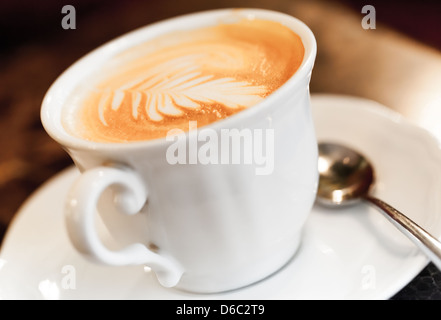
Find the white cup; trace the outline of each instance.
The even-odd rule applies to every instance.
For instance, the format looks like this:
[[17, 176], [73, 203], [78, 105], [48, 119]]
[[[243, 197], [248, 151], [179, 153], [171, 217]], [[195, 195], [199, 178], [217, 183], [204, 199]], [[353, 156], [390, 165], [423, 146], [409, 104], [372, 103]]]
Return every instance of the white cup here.
[[[317, 164], [317, 148], [310, 108], [309, 82], [316, 54], [316, 41], [310, 29], [296, 18], [282, 13], [258, 9], [223, 9], [192, 14], [167, 20], [138, 29], [96, 49], [68, 68], [54, 83], [48, 91], [42, 104], [41, 116], [44, 127], [51, 137], [63, 146], [81, 172], [66, 201], [66, 226], [72, 243], [78, 251], [94, 261], [116, 266], [132, 265], [149, 266], [163, 286], [204, 293], [219, 292], [239, 288], [256, 282], [272, 274], [284, 266], [295, 254], [301, 241], [303, 227], [314, 201], [318, 181]], [[125, 49], [170, 31], [203, 27], [239, 17], [253, 17], [280, 22], [297, 33], [301, 38], [305, 48], [304, 59], [298, 71], [281, 87], [257, 105], [210, 125], [206, 129], [220, 135], [221, 131], [235, 128], [268, 134], [267, 157], [266, 166], [256, 161], [251, 163], [207, 164], [201, 161], [191, 164], [171, 164], [166, 152], [177, 141], [166, 139], [125, 143], [102, 143], [83, 140], [67, 133], [61, 122], [62, 109], [67, 98], [81, 81], [100, 67], [104, 62]], [[112, 238], [112, 243], [107, 243], [97, 231], [95, 221], [98, 213]], [[192, 131], [178, 141], [190, 144], [196, 133]]]

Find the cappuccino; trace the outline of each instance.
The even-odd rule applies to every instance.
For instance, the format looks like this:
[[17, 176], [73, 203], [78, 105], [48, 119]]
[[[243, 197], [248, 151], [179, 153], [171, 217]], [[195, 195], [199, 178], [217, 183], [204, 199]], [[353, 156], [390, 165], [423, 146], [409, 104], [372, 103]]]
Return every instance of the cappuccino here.
[[243, 19], [233, 23], [226, 23], [193, 30], [179, 31], [163, 35], [126, 50], [104, 63], [100, 70], [84, 81], [82, 85], [76, 89], [66, 104], [62, 119], [63, 125], [69, 133], [87, 140], [102, 142], [125, 142], [155, 139], [165, 137], [171, 129], [188, 130], [190, 120], [195, 122], [200, 127], [225, 118], [256, 104], [283, 85], [296, 72], [303, 60], [304, 48], [300, 37], [284, 25], [271, 21], [256, 19]]

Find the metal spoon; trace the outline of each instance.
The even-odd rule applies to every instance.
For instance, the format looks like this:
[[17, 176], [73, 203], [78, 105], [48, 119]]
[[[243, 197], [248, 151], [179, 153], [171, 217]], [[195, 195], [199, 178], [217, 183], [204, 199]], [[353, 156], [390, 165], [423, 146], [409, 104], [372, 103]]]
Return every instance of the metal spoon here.
[[386, 203], [370, 195], [370, 191], [374, 181], [374, 170], [370, 162], [362, 155], [342, 145], [330, 143], [319, 143], [319, 152], [318, 167], [320, 176], [317, 197], [317, 201], [322, 204], [333, 207], [353, 204], [361, 200], [364, 200], [373, 205], [377, 206], [386, 218], [390, 221], [422, 250], [440, 270], [441, 268], [441, 242], [399, 211]]

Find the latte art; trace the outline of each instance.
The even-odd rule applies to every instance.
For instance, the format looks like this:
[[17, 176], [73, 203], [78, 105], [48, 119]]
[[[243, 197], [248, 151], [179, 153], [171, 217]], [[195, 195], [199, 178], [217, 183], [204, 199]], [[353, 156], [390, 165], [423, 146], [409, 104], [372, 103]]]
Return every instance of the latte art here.
[[76, 92], [65, 110], [64, 125], [67, 130], [83, 138], [103, 142], [120, 142], [153, 139], [166, 136], [168, 131], [175, 128], [187, 130], [189, 121], [197, 121], [199, 127], [229, 116], [256, 104], [278, 88], [295, 73], [303, 59], [304, 49], [300, 38], [289, 29], [278, 23], [264, 20], [245, 19], [236, 23], [224, 24], [193, 30], [171, 33], [126, 50], [106, 63], [102, 69]]
[[[145, 117], [152, 121], [160, 121], [169, 116], [181, 116], [186, 109], [195, 109], [200, 107], [202, 103], [216, 103], [232, 109], [251, 106], [261, 100], [268, 90], [265, 86], [255, 86], [245, 81], [240, 81], [230, 77], [217, 77], [213, 74], [204, 75], [201, 66], [213, 60], [209, 52], [184, 56], [165, 62], [142, 73], [142, 76], [129, 83], [115, 89], [111, 88], [106, 88], [100, 92], [100, 98], [98, 106], [100, 119], [104, 125], [108, 125], [104, 115], [107, 108], [111, 107], [112, 110], [117, 110], [126, 102], [130, 103], [134, 120], [138, 119], [139, 112], [145, 112]], [[237, 66], [237, 61], [230, 59], [232, 64]]]

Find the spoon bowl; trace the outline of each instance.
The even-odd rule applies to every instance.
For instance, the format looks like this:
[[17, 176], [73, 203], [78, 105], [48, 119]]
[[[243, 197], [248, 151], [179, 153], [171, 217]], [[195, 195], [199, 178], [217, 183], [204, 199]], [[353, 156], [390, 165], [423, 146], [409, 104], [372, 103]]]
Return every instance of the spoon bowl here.
[[323, 142], [318, 144], [319, 155], [318, 162], [319, 180], [319, 184], [317, 192], [317, 202], [328, 207], [338, 207], [350, 205], [354, 205], [362, 200], [378, 208], [383, 215], [390, 221], [423, 251], [441, 271], [441, 243], [434, 237], [416, 223], [388, 204], [381, 200], [371, 195], [375, 179], [374, 169], [370, 161], [362, 154], [341, 144]]
[[355, 202], [360, 201], [362, 197], [368, 193], [374, 181], [374, 173], [373, 168], [368, 160], [363, 156], [353, 150], [340, 145], [325, 143], [319, 144], [319, 159], [318, 166], [320, 177], [320, 185], [318, 192], [317, 199], [323, 204], [329, 206], [335, 206], [350, 205]]

